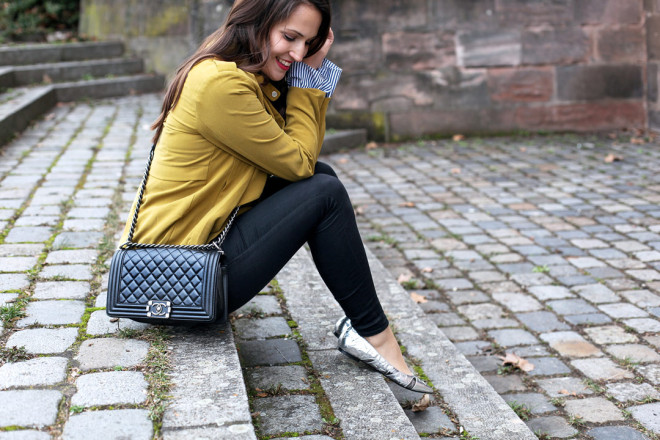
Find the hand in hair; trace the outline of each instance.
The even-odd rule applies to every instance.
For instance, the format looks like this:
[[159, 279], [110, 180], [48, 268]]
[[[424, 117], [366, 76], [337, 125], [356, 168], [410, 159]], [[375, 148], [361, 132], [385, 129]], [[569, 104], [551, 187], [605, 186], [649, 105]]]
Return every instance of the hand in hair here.
[[328, 37], [325, 43], [320, 50], [311, 56], [302, 61], [307, 64], [311, 67], [315, 69], [320, 68], [322, 64], [334, 41], [334, 34], [332, 30], [333, 29], [329, 29]]

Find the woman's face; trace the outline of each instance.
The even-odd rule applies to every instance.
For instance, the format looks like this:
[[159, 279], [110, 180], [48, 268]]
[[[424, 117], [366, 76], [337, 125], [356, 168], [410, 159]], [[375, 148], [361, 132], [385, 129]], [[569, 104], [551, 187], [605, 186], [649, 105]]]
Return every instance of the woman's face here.
[[307, 4], [302, 4], [295, 9], [289, 18], [273, 26], [270, 32], [270, 56], [263, 68], [262, 73], [272, 81], [278, 81], [284, 78], [292, 63], [302, 61], [308, 50], [309, 42], [315, 38], [318, 32], [322, 19], [320, 12], [312, 6]]

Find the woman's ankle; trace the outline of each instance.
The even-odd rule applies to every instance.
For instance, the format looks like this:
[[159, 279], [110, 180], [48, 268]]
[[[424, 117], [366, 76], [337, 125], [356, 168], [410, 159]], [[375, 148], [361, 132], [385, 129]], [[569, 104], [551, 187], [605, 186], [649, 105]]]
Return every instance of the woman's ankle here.
[[389, 328], [378, 334], [371, 336], [365, 338], [378, 352], [386, 360], [398, 370], [406, 374], [412, 375], [412, 372], [406, 363], [404, 359], [397, 341], [391, 329]]

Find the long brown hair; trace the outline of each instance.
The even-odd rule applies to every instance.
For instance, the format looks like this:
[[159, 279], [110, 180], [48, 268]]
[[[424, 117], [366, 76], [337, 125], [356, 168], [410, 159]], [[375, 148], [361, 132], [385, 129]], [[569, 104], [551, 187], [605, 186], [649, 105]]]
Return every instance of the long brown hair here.
[[266, 63], [270, 54], [270, 31], [275, 25], [287, 19], [298, 6], [305, 4], [315, 7], [321, 14], [322, 20], [317, 36], [310, 42], [307, 56], [311, 56], [322, 48], [328, 36], [331, 22], [331, 12], [329, 0], [236, 0], [223, 26], [207, 37], [193, 55], [188, 58], [178, 69], [166, 92], [160, 115], [150, 128], [157, 131], [152, 140], [155, 144], [160, 137], [167, 114], [177, 103], [190, 70], [200, 61], [210, 58], [215, 58], [236, 63], [238, 67], [247, 72], [258, 73]]

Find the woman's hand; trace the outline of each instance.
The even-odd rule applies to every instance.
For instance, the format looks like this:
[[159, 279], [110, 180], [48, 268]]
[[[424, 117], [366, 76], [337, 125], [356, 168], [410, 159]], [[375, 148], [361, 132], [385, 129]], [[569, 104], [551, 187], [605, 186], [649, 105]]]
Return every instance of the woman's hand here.
[[320, 68], [322, 64], [334, 41], [334, 34], [331, 28], [329, 30], [328, 36], [325, 43], [320, 50], [313, 55], [309, 57], [304, 59], [303, 62], [307, 64], [311, 67], [315, 69]]

